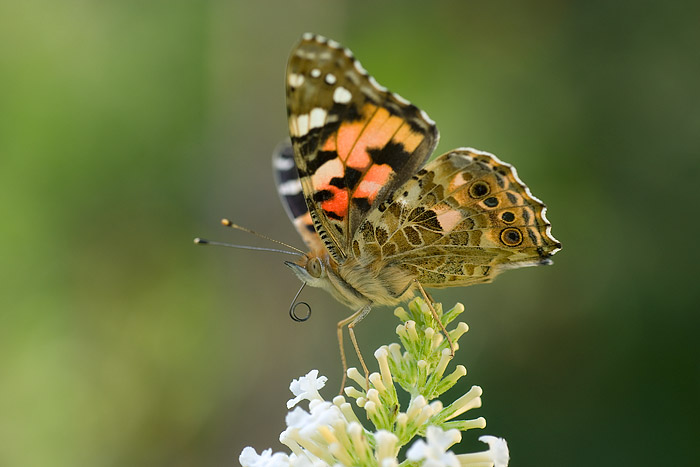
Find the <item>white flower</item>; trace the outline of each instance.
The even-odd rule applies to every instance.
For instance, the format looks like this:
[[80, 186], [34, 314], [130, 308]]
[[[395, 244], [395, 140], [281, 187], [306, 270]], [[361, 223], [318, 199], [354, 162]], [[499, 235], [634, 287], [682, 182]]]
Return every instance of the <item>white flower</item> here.
[[329, 465], [319, 459], [314, 459], [313, 461], [306, 455], [301, 455], [297, 456], [296, 454], [292, 453], [289, 458], [290, 458], [290, 467], [330, 467]]
[[287, 408], [290, 409], [303, 400], [323, 400], [318, 391], [320, 389], [324, 387], [327, 380], [325, 376], [318, 377], [318, 370], [312, 370], [307, 375], [294, 380], [290, 385], [290, 390], [296, 397], [287, 401]]
[[460, 467], [460, 462], [455, 454], [447, 449], [461, 440], [461, 435], [459, 431], [455, 429], [444, 431], [440, 428], [435, 426], [428, 426], [426, 435], [427, 443], [423, 440], [418, 440], [407, 450], [407, 459], [414, 462], [422, 461], [423, 467]]
[[288, 413], [285, 421], [289, 429], [297, 429], [303, 436], [310, 437], [314, 436], [318, 431], [320, 426], [331, 426], [337, 421], [345, 422], [345, 418], [339, 408], [331, 403], [326, 401], [313, 401], [310, 405], [310, 413], [297, 406], [292, 412]]
[[399, 439], [392, 433], [385, 430], [380, 430], [375, 434], [376, 450], [376, 457], [382, 467], [398, 466], [398, 461], [396, 457], [398, 450], [397, 446]]
[[290, 467], [290, 459], [288, 455], [278, 452], [273, 454], [271, 449], [264, 450], [259, 456], [253, 447], [248, 446], [244, 448], [239, 457], [239, 461], [243, 467]]
[[[328, 380], [315, 369], [292, 382], [290, 388], [294, 397], [287, 402], [286, 428], [278, 440], [292, 452], [274, 454], [270, 448], [258, 454], [252, 447], [246, 447], [238, 458], [243, 467], [337, 467], [352, 466], [397, 467], [408, 462], [418, 467], [507, 467], [509, 459], [508, 447], [503, 439], [485, 435], [479, 439], [490, 446], [486, 451], [456, 455], [449, 449], [461, 440], [461, 431], [485, 428], [484, 417], [473, 419], [456, 419], [462, 414], [481, 405], [481, 387], [474, 386], [446, 408], [438, 397], [454, 386], [458, 379], [466, 375], [466, 369], [459, 364], [452, 373], [444, 376], [452, 356], [441, 335], [432, 329], [433, 317], [427, 305], [417, 300], [410, 303], [408, 312], [400, 309], [395, 313], [405, 322], [396, 329], [404, 349], [397, 343], [382, 347], [374, 354], [380, 369], [367, 378], [354, 368], [346, 374], [359, 385], [345, 387], [345, 394], [355, 400], [355, 404], [362, 414], [356, 414], [349, 401], [340, 395], [327, 402], [319, 393]], [[459, 305], [443, 314], [444, 324], [448, 324], [464, 309]], [[454, 342], [467, 330], [466, 324], [461, 323], [449, 333]], [[399, 401], [397, 389], [402, 389], [411, 396], [408, 406]], [[424, 433], [426, 438], [411, 442], [420, 433]], [[406, 459], [402, 462], [398, 455], [405, 452]], [[308, 407], [301, 407], [300, 402], [307, 400]], [[402, 448], [411, 445], [407, 452]]]
[[462, 454], [457, 456], [462, 466], [465, 467], [472, 465], [478, 466], [489, 465], [493, 467], [507, 467], [509, 460], [509, 451], [506, 441], [502, 438], [487, 435], [479, 437], [479, 440], [489, 445], [489, 450], [476, 453]]
[[509, 460], [509, 452], [507, 444], [504, 438], [500, 438], [493, 436], [486, 435], [479, 437], [479, 440], [489, 445], [489, 452], [492, 457], [496, 467], [507, 467]]
[[273, 454], [271, 449], [267, 449], [258, 455], [253, 447], [245, 447], [239, 457], [239, 461], [243, 467], [331, 467], [319, 459], [310, 460], [308, 456], [303, 455], [298, 457], [294, 452], [288, 456], [287, 454], [278, 452]]

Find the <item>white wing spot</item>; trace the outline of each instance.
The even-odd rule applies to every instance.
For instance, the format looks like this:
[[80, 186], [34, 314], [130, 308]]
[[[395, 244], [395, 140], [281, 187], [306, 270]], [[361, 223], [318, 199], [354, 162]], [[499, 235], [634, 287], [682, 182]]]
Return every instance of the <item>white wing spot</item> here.
[[313, 68], [310, 73], [311, 77], [316, 78], [318, 78], [321, 74], [321, 73], [320, 69], [316, 68]]
[[304, 80], [304, 76], [300, 74], [292, 73], [290, 73], [288, 77], [288, 82], [289, 86], [294, 88], [299, 87], [303, 84]]
[[312, 33], [307, 32], [302, 35], [302, 39], [305, 40], [311, 40], [314, 38], [314, 34]]
[[298, 116], [290, 118], [290, 132], [292, 136], [300, 137], [305, 135], [312, 129], [322, 127], [326, 122], [327, 114], [326, 110], [319, 108], [314, 108], [307, 114], [298, 115]]
[[329, 39], [327, 43], [328, 46], [337, 49], [341, 47], [341, 46], [339, 43], [331, 39]]
[[289, 196], [299, 194], [302, 190], [302, 186], [300, 181], [297, 177], [297, 179], [290, 180], [282, 183], [278, 187], [278, 192], [282, 195]]
[[420, 114], [421, 116], [425, 121], [431, 125], [435, 125], [435, 123], [427, 114], [424, 110], [420, 110]]
[[352, 93], [345, 88], [341, 86], [334, 91], [333, 97], [333, 101], [340, 104], [344, 104], [349, 103], [352, 98]]
[[304, 114], [302, 115], [298, 115], [294, 120], [293, 118], [295, 132], [294, 136], [298, 137], [303, 136], [307, 134], [309, 130], [309, 114]]
[[370, 76], [369, 75], [368, 81], [369, 79], [370, 84], [374, 86], [375, 88], [381, 92], [386, 92], [387, 90], [387, 88], [379, 84], [374, 77]]
[[303, 48], [299, 48], [295, 51], [295, 55], [300, 57], [303, 59], [308, 59], [310, 60], [315, 58], [315, 54], [310, 52], [305, 51]]
[[335, 76], [333, 74], [329, 73], [325, 76], [325, 82], [330, 85], [334, 84], [337, 80]]
[[327, 113], [324, 109], [320, 108], [313, 108], [309, 114], [310, 118], [309, 119], [309, 129], [317, 128], [322, 127], [325, 123]]
[[395, 93], [392, 93], [393, 96], [400, 104], [405, 105], [410, 105], [410, 102], [406, 99], [400, 95]]
[[284, 157], [280, 155], [274, 158], [274, 168], [278, 170], [283, 171], [289, 170], [293, 168], [295, 164], [293, 158]]
[[360, 63], [359, 61], [355, 60], [354, 62], [354, 66], [357, 72], [363, 75], [368, 75], [368, 73]]

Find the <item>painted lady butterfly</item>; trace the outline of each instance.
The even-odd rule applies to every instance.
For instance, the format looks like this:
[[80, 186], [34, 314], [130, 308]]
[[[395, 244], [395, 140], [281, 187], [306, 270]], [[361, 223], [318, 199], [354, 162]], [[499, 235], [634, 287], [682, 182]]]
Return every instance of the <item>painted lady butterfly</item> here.
[[432, 303], [423, 287], [440, 288], [489, 282], [503, 270], [551, 263], [550, 259], [562, 246], [551, 234], [545, 206], [519, 179], [514, 168], [488, 153], [468, 148], [455, 149], [440, 156], [421, 168], [438, 143], [438, 130], [425, 112], [374, 81], [346, 47], [318, 35], [306, 34], [291, 53], [286, 74], [287, 109], [291, 141], [278, 147], [273, 158], [278, 190], [288, 214], [311, 252], [287, 264], [305, 284], [325, 289], [338, 300], [356, 312], [337, 324], [343, 368], [347, 369], [341, 330], [346, 325], [366, 374], [366, 368], [355, 339], [353, 328], [375, 305], [395, 305], [420, 292]]

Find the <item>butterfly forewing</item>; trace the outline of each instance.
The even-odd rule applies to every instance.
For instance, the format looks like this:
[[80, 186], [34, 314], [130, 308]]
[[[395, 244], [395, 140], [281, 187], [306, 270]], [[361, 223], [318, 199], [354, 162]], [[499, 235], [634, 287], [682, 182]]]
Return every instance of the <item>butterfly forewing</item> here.
[[355, 232], [365, 218], [392, 193], [409, 179], [429, 157], [437, 143], [438, 133], [434, 124], [425, 113], [399, 96], [389, 92], [368, 75], [349, 50], [320, 36], [306, 35], [292, 52], [288, 63], [286, 84], [289, 125], [295, 159], [305, 200], [315, 229], [332, 257], [339, 262], [344, 262]]

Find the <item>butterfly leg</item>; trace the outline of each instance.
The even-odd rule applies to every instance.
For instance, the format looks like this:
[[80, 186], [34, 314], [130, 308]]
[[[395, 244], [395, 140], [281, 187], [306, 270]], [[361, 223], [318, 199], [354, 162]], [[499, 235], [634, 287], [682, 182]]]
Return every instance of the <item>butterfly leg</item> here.
[[445, 328], [440, 318], [435, 310], [433, 306], [433, 300], [417, 279], [415, 282], [425, 299], [428, 306], [431, 311], [434, 318], [437, 322], [448, 341], [450, 349], [451, 357], [454, 357], [455, 350], [454, 348], [454, 344], [449, 334]]
[[365, 374], [366, 382], [366, 389], [368, 389], [369, 373], [357, 343], [354, 331], [354, 326], [366, 316], [371, 309], [371, 305], [368, 304], [347, 318], [337, 323], [337, 333], [343, 369], [343, 373], [340, 391], [341, 396], [346, 383], [348, 366], [344, 349], [343, 336], [343, 327], [348, 326], [348, 331], [355, 350]]

